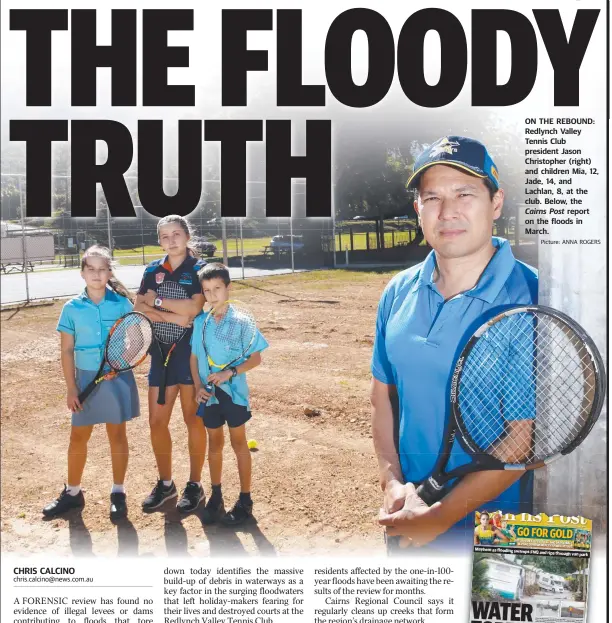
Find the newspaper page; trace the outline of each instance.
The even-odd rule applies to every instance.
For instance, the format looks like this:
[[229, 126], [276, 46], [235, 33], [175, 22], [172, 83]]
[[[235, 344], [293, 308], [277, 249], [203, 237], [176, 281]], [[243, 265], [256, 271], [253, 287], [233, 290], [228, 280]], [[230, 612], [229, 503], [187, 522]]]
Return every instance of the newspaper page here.
[[[0, 272], [2, 392], [1, 618], [13, 623], [417, 623], [516, 619], [515, 605], [535, 604], [537, 619], [604, 621], [609, 590], [607, 373], [609, 184], [609, 5], [602, 0], [468, 3], [175, 1], [123, 2], [4, 0], [1, 9], [2, 78]], [[513, 604], [473, 612], [473, 573], [484, 565], [503, 566], [524, 579], [522, 598], [478, 598], [479, 603]], [[474, 550], [474, 513], [500, 509], [517, 537], [487, 553]], [[517, 534], [525, 526], [546, 528], [550, 517], [556, 529], [576, 531], [567, 550], [560, 531], [543, 550], [537, 534]], [[540, 569], [556, 590], [529, 594]], [[557, 525], [557, 519], [585, 517], [587, 525]], [[589, 560], [577, 577], [569, 562]], [[495, 563], [472, 564], [480, 556], [495, 556]]]
[[589, 564], [592, 534], [592, 521], [583, 517], [574, 517], [521, 514], [505, 514], [501, 511], [490, 512], [484, 511], [475, 513], [474, 554], [472, 572], [471, 621], [493, 620], [500, 621], [587, 621], [587, 598], [589, 590]]

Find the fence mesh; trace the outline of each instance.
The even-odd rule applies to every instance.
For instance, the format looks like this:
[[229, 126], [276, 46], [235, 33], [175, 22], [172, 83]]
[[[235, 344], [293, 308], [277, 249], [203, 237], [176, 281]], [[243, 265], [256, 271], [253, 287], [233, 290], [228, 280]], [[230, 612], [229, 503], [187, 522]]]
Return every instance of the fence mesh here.
[[[414, 216], [398, 216], [386, 219], [381, 212], [378, 218], [354, 217], [350, 220], [294, 218], [265, 218], [265, 195], [259, 182], [253, 182], [257, 191], [248, 193], [250, 213], [262, 213], [260, 218], [219, 218], [220, 204], [218, 190], [210, 191], [187, 219], [193, 231], [193, 241], [200, 256], [208, 260], [226, 262], [235, 278], [325, 267], [386, 263], [407, 264], [422, 260], [430, 250]], [[82, 285], [78, 270], [83, 252], [93, 244], [108, 246], [113, 252], [119, 275], [129, 287], [138, 287], [144, 265], [163, 256], [157, 237], [157, 219], [136, 204], [134, 218], [111, 218], [103, 193], [99, 192], [96, 218], [73, 218], [70, 211], [71, 199], [70, 175], [53, 175], [52, 216], [48, 218], [26, 218], [26, 179], [24, 174], [2, 173], [2, 237], [0, 271], [2, 282], [1, 304], [72, 295], [81, 291]], [[304, 213], [304, 186], [296, 180], [293, 211]], [[514, 223], [502, 223], [495, 232], [511, 239], [515, 238]], [[175, 178], [168, 178], [165, 191], [170, 192]], [[138, 196], [131, 188], [135, 204]], [[126, 178], [129, 187], [135, 180]]]

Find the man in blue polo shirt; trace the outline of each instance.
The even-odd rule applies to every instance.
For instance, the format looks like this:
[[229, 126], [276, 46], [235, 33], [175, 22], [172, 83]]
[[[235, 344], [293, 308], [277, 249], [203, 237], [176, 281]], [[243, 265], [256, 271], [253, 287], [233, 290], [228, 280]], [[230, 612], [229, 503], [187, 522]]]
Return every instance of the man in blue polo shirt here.
[[[379, 305], [372, 368], [373, 438], [379, 464], [380, 481], [384, 494], [379, 523], [386, 527], [388, 536], [399, 537], [399, 547], [420, 546], [435, 541], [441, 546], [471, 541], [471, 531], [466, 528], [465, 517], [478, 507], [499, 508], [507, 512], [530, 511], [532, 501], [532, 475], [521, 472], [488, 471], [468, 475], [438, 503], [428, 508], [416, 494], [414, 485], [430, 476], [442, 444], [445, 425], [450, 414], [447, 386], [454, 362], [473, 329], [508, 305], [537, 303], [537, 271], [514, 258], [509, 242], [492, 236], [493, 223], [501, 214], [505, 192], [499, 187], [498, 172], [484, 145], [467, 137], [449, 136], [437, 141], [423, 152], [416, 161], [408, 187], [415, 190], [415, 208], [426, 240], [433, 249], [424, 262], [396, 275], [386, 287]], [[469, 458], [456, 441], [447, 469], [469, 462]]]

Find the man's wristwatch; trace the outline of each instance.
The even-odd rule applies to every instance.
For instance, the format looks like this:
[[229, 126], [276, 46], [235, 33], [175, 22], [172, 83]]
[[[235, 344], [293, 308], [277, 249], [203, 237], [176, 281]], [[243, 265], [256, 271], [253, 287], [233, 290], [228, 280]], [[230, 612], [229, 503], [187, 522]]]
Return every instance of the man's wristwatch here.
[[154, 307], [158, 308], [162, 307], [163, 299], [160, 297], [156, 297], [154, 301]]
[[238, 373], [237, 372], [237, 368], [235, 367], [231, 367], [229, 368], [232, 373], [232, 377], [230, 378], [236, 377]]

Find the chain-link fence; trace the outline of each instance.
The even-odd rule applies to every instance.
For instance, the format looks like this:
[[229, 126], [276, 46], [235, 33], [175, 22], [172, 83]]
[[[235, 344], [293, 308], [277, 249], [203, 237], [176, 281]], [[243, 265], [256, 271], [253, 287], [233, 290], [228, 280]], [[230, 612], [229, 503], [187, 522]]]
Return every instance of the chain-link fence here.
[[[0, 266], [3, 304], [77, 294], [83, 288], [79, 270], [82, 254], [90, 245], [99, 244], [111, 248], [121, 278], [130, 287], [138, 287], [144, 265], [163, 256], [157, 237], [157, 219], [136, 204], [134, 218], [112, 218], [102, 193], [98, 193], [98, 209], [96, 218], [75, 218], [71, 216], [71, 179], [69, 175], [52, 175], [52, 216], [48, 218], [26, 218], [26, 178], [24, 174], [2, 173], [2, 252]], [[193, 242], [198, 254], [209, 261], [220, 261], [227, 264], [234, 279], [300, 270], [363, 263], [403, 262], [424, 257], [428, 249], [415, 219], [402, 216], [385, 220], [360, 217], [334, 223], [333, 219], [219, 218], [220, 200], [217, 187], [213, 184], [214, 190], [205, 195], [200, 205], [187, 218], [193, 232]], [[250, 182], [257, 191], [248, 193], [249, 211], [264, 214], [265, 198], [260, 182]], [[303, 211], [304, 182], [294, 181], [294, 212]], [[136, 178], [125, 176], [130, 192], [137, 204]], [[166, 178], [166, 190], [177, 182], [175, 178]]]
[[[72, 295], [81, 291], [82, 283], [78, 270], [83, 252], [93, 244], [108, 246], [112, 251], [120, 277], [130, 288], [139, 286], [143, 266], [164, 256], [157, 239], [157, 219], [137, 204], [132, 218], [112, 218], [102, 193], [98, 194], [97, 216], [93, 218], [71, 218], [70, 176], [53, 175], [52, 216], [48, 218], [25, 218], [26, 175], [2, 173], [2, 236], [0, 270], [2, 281], [2, 304]], [[390, 218], [357, 216], [347, 220], [295, 218], [291, 219], [261, 218], [219, 218], [220, 199], [217, 189], [205, 196], [199, 207], [187, 217], [193, 232], [192, 241], [199, 256], [209, 261], [221, 261], [229, 266], [233, 279], [326, 267], [391, 264], [401, 265], [421, 261], [430, 250], [413, 214]], [[537, 266], [537, 249], [533, 241], [519, 241], [515, 217], [497, 221], [494, 233], [514, 242], [515, 256]], [[304, 187], [297, 181], [294, 193], [298, 212], [303, 209]], [[264, 197], [260, 189], [256, 195], [249, 194], [251, 212], [257, 212]], [[137, 195], [132, 187], [132, 194], [137, 202]], [[125, 179], [133, 185], [134, 178]]]
[[[164, 255], [158, 241], [157, 228], [158, 218], [152, 216], [137, 204], [135, 208], [136, 216], [132, 218], [112, 218], [100, 192], [96, 218], [73, 218], [70, 214], [70, 176], [54, 175], [52, 216], [48, 218], [26, 218], [26, 180], [23, 174], [2, 173], [2, 193], [1, 254], [2, 304], [77, 294], [83, 286], [79, 273], [81, 257], [87, 248], [95, 244], [107, 246], [112, 250], [119, 275], [129, 287], [138, 287], [143, 266]], [[211, 206], [201, 205], [187, 217], [193, 233], [192, 240], [197, 254], [206, 260], [225, 262], [229, 267], [233, 278], [241, 278], [316, 268], [329, 264], [331, 255], [322, 245], [322, 240], [332, 237], [333, 225], [331, 219], [284, 219], [268, 218], [222, 219], [211, 214]]]

